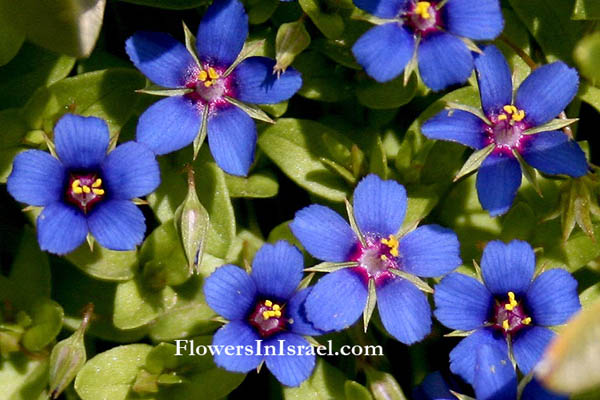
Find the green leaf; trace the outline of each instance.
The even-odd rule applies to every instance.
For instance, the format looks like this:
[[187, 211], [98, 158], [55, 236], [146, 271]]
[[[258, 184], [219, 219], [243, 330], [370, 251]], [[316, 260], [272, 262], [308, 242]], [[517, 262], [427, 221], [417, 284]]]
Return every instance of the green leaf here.
[[476, 151], [471, 154], [463, 166], [454, 178], [454, 182], [458, 180], [464, 176], [478, 169], [487, 156], [494, 150], [496, 144], [492, 143], [484, 148]]
[[370, 155], [370, 159], [369, 172], [377, 174], [381, 178], [385, 180], [388, 176], [389, 171], [387, 163], [387, 154], [386, 156], [384, 145], [379, 135], [376, 135], [376, 139], [373, 143], [373, 148]]
[[559, 130], [572, 124], [580, 120], [577, 118], [570, 119], [566, 118], [565, 119], [557, 118], [543, 125], [528, 129], [521, 133], [524, 135], [530, 135], [542, 132], [550, 131]]
[[86, 242], [73, 252], [69, 253], [65, 258], [68, 260], [88, 275], [98, 279], [112, 281], [124, 281], [132, 279], [138, 267], [137, 251], [117, 251], [106, 249], [99, 245], [95, 245], [92, 252]]
[[531, 207], [525, 202], [519, 201], [521, 202], [515, 202], [515, 204], [503, 218], [502, 225], [501, 240], [508, 242], [515, 239], [527, 241], [532, 235], [537, 223], [537, 219]]
[[225, 174], [225, 178], [230, 196], [233, 198], [267, 198], [276, 196], [278, 192], [279, 186], [275, 175], [267, 169], [263, 171], [257, 172], [247, 177], [242, 177]]
[[368, 295], [367, 299], [363, 313], [363, 322], [364, 332], [367, 332], [369, 322], [371, 318], [376, 305], [377, 299], [375, 282], [374, 278], [370, 278], [368, 285]]
[[583, 101], [587, 103], [593, 107], [600, 112], [600, 89], [593, 86], [585, 82], [582, 82], [578, 93], [578, 97]]
[[322, 135], [327, 134], [344, 141], [343, 137], [338, 133], [325, 126], [314, 121], [282, 118], [277, 121], [274, 125], [267, 127], [259, 137], [258, 145], [273, 162], [287, 175], [299, 185], [312, 193], [333, 201], [341, 202], [349, 195], [349, 189], [343, 179], [329, 169], [319, 158], [323, 157], [327, 158], [327, 150], [323, 143]]
[[406, 214], [402, 226], [396, 235], [400, 237], [409, 232], [417, 226], [420, 221], [427, 217], [439, 201], [439, 197], [432, 186], [411, 185], [406, 187], [408, 200]]
[[335, 12], [326, 12], [326, 2], [322, 0], [299, 0], [299, 4], [303, 10], [309, 17], [321, 32], [329, 39], [336, 39], [341, 35], [344, 29], [344, 22], [341, 16]]
[[[584, 231], [578, 231], [572, 234], [568, 240], [563, 245], [562, 241], [559, 223], [551, 226], [542, 226], [536, 230], [537, 235], [533, 240], [533, 244], [543, 247], [546, 251], [539, 258], [538, 262], [545, 263], [547, 268], [563, 267], [566, 265], [568, 270], [573, 272], [600, 256], [600, 246], [598, 246], [598, 234], [593, 241]], [[600, 224], [596, 223], [594, 227], [594, 232], [600, 232]]]
[[22, 338], [22, 345], [28, 350], [34, 352], [42, 350], [53, 341], [61, 330], [64, 316], [63, 310], [59, 304], [49, 299], [40, 299], [32, 304], [29, 314], [32, 320], [32, 324], [25, 332]]
[[130, 399], [129, 394], [133, 383], [139, 371], [144, 365], [147, 356], [152, 350], [152, 346], [145, 344], [132, 344], [116, 347], [95, 356], [87, 362], [78, 374], [75, 380], [75, 389], [82, 400], [102, 400], [106, 399], [117, 400], [121, 400]]
[[2, 397], [8, 400], [26, 400], [39, 399], [47, 386], [48, 360], [35, 360], [28, 358], [24, 353], [13, 353], [10, 358], [4, 359], [0, 365], [0, 382], [2, 382]]
[[[37, 89], [44, 86], [49, 85], [66, 77], [73, 68], [75, 62], [74, 58], [54, 53], [29, 43], [25, 42], [16, 56], [7, 64], [0, 68], [0, 93], [4, 93], [0, 98], [0, 108], [19, 107], [23, 106]], [[0, 0], [0, 3], [7, 0]], [[4, 15], [1, 11], [0, 15]]]
[[210, 0], [120, 0], [120, 1], [146, 6], [159, 8], [164, 9], [176, 10], [180, 10], [196, 8], [200, 6], [208, 4]]
[[344, 68], [332, 62], [316, 51], [308, 50], [297, 56], [294, 63], [294, 67], [302, 74], [303, 85], [297, 93], [301, 96], [310, 99], [325, 102], [338, 102], [351, 98], [353, 89], [352, 85], [346, 77]]
[[346, 381], [344, 386], [346, 399], [349, 400], [373, 400], [372, 396], [368, 389], [361, 385], [357, 382], [353, 381]]
[[106, 70], [90, 72], [61, 80], [48, 87], [38, 90], [24, 108], [24, 116], [31, 128], [40, 129], [44, 127], [44, 121], [50, 121], [52, 126], [65, 112], [69, 112], [86, 116], [94, 116], [105, 119], [112, 134], [119, 131], [132, 114], [132, 110], [139, 97], [134, 91], [144, 85], [146, 79], [136, 70], [115, 68]]
[[405, 400], [407, 399], [398, 383], [390, 373], [376, 370], [371, 367], [367, 367], [365, 370], [368, 386], [375, 400]]
[[19, 51], [25, 39], [25, 36], [21, 29], [13, 25], [11, 20], [10, 15], [0, 12], [0, 66], [3, 66], [15, 57]]
[[20, 110], [16, 109], [8, 109], [0, 111], [0, 126], [2, 126], [2, 135], [0, 135], [0, 183], [5, 183], [12, 168], [13, 159], [17, 154], [25, 149], [23, 140], [27, 132], [27, 128], [25, 123], [21, 116]]
[[587, 78], [594, 85], [600, 84], [600, 72], [598, 68], [600, 64], [600, 31], [586, 36], [580, 40], [574, 52], [574, 57], [581, 74]]
[[188, 261], [174, 222], [172, 220], [166, 222], [155, 229], [147, 238], [144, 242], [140, 250], [139, 259], [140, 265], [143, 265], [143, 275], [144, 285], [157, 289], [162, 289], [165, 285], [174, 286], [184, 283], [192, 273], [189, 267]]
[[416, 93], [418, 85], [418, 81], [416, 75], [411, 76], [405, 86], [403, 75], [402, 75], [393, 80], [385, 83], [381, 83], [369, 78], [364, 78], [356, 88], [356, 95], [360, 104], [372, 109], [390, 109], [397, 108], [408, 103], [412, 100]]
[[600, 20], [600, 3], [594, 0], [576, 0], [574, 9], [571, 18], [575, 20]]
[[312, 400], [335, 399], [345, 399], [345, 383], [346, 379], [342, 372], [337, 369], [318, 357], [315, 368], [311, 376], [297, 387], [283, 387], [283, 396], [285, 400]]
[[600, 334], [600, 301], [596, 301], [577, 315], [563, 328], [558, 336], [547, 348], [542, 359], [536, 368], [536, 377], [550, 389], [559, 393], [579, 394], [600, 387], [600, 342], [597, 338]]
[[571, 20], [570, 17], [572, 10], [572, 2], [566, 2], [558, 0], [530, 0], [526, 1], [516, 0], [509, 0], [509, 3], [539, 44], [550, 61], [555, 61], [560, 59], [570, 64], [572, 63], [572, 50], [575, 46], [577, 42], [583, 35], [585, 25], [580, 22]]
[[248, 0], [246, 4], [246, 10], [248, 15], [249, 23], [252, 24], [260, 24], [266, 22], [271, 16], [276, 9], [279, 3], [279, 0]]
[[16, 8], [11, 1], [3, 0], [0, 3], [0, 14], [8, 15], [14, 25], [25, 31], [29, 40], [52, 51], [69, 55], [73, 57], [86, 57], [91, 54], [101, 29], [106, 0], [86, 0], [82, 1], [70, 0], [22, 0]]

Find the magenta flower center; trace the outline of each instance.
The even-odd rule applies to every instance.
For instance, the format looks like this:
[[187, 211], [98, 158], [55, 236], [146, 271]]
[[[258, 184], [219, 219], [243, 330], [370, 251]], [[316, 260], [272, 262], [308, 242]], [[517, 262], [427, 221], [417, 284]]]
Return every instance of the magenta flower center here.
[[105, 192], [102, 179], [95, 173], [86, 173], [80, 174], [76, 173], [72, 173], [69, 178], [69, 181], [66, 190], [66, 200], [79, 208], [84, 213], [91, 211], [93, 207], [105, 197]]
[[367, 283], [372, 277], [378, 285], [380, 283], [394, 276], [390, 270], [399, 268], [400, 259], [399, 248], [399, 243], [395, 236], [390, 234], [388, 238], [383, 238], [365, 235], [365, 247], [359, 244], [355, 252], [349, 260], [359, 262], [359, 265], [353, 269], [361, 275]]
[[205, 64], [204, 68], [193, 74], [191, 79], [187, 82], [186, 87], [193, 89], [195, 90], [187, 95], [203, 105], [215, 106], [221, 104], [226, 104], [225, 96], [233, 96], [233, 83], [231, 75], [224, 76], [225, 70], [211, 66]]
[[423, 35], [439, 30], [441, 23], [441, 13], [436, 7], [435, 3], [424, 1], [419, 1], [414, 3], [411, 9], [404, 15], [405, 21], [413, 30], [416, 33]]
[[283, 306], [270, 300], [265, 300], [257, 303], [254, 311], [250, 315], [249, 320], [250, 324], [256, 328], [260, 336], [264, 338], [272, 335], [285, 329], [288, 321], [285, 318], [285, 311]]
[[523, 133], [528, 127], [524, 120], [525, 116], [525, 112], [516, 108], [514, 105], [505, 105], [501, 113], [489, 118], [493, 125], [485, 127], [489, 139], [489, 143], [495, 143], [495, 152], [502, 152], [512, 156], [513, 149], [519, 151], [521, 150], [525, 137]]
[[496, 301], [494, 308], [494, 316], [492, 321], [493, 327], [501, 331], [506, 335], [510, 334], [513, 335], [520, 330], [531, 324], [532, 320], [527, 314], [522, 304], [516, 298], [514, 292], [507, 292], [507, 300], [503, 301]]

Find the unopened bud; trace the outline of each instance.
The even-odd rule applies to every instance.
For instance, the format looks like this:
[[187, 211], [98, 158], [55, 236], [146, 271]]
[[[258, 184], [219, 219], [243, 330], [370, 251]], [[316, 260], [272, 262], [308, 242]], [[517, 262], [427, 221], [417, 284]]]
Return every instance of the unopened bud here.
[[297, 21], [283, 24], [279, 28], [276, 37], [276, 64], [273, 72], [279, 74], [285, 71], [288, 66], [294, 61], [295, 57], [308, 47], [310, 45], [311, 39], [304, 25], [305, 24], [302, 18]]
[[365, 370], [368, 385], [375, 400], [407, 400], [399, 384], [391, 374], [376, 370], [369, 366]]

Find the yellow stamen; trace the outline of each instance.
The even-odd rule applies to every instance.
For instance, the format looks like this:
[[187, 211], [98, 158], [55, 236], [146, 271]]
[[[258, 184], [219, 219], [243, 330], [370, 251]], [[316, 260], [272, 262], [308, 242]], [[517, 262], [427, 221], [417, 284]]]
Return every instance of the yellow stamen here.
[[508, 292], [509, 303], [505, 305], [505, 309], [509, 311], [512, 311], [518, 304], [518, 303], [515, 298], [515, 294], [511, 291]]
[[219, 76], [217, 72], [216, 72], [214, 68], [210, 67], [209, 67], [208, 71], [208, 75], [212, 80], [219, 78]]
[[79, 194], [83, 193], [83, 189], [80, 186], [80, 181], [81, 180], [77, 179], [72, 182], [72, 190], [75, 194]]
[[83, 192], [86, 193], [86, 194], [91, 192], [90, 186], [89, 188], [87, 185], [84, 185], [82, 188]]
[[263, 311], [262, 315], [263, 315], [264, 320], [268, 320], [270, 316], [269, 315], [269, 311]]
[[265, 304], [267, 307], [271, 307], [273, 305], [272, 301], [268, 300], [267, 301], [266, 299]]
[[[514, 121], [518, 122], [523, 120], [524, 119], [526, 114], [524, 110], [520, 110], [513, 105], [506, 105], [502, 108], [506, 113], [511, 115], [511, 120]], [[508, 116], [504, 115], [501, 115], [497, 117], [500, 120], [506, 120]]]
[[204, 86], [208, 88], [208, 87], [212, 86], [213, 82], [213, 81], [208, 80], [204, 82]]
[[97, 188], [101, 186], [102, 184], [102, 179], [98, 178], [92, 185], [93, 188]]
[[277, 304], [275, 304], [272, 306], [273, 310], [278, 311], [281, 309], [279, 305]]
[[498, 120], [502, 121], [503, 120], [507, 120], [508, 118], [506, 114], [501, 114], [498, 116]]
[[525, 114], [524, 110], [519, 110], [518, 112], [513, 114], [512, 117], [512, 119], [518, 122], [524, 119], [525, 118]]
[[93, 188], [92, 191], [94, 194], [99, 195], [104, 195], [105, 191], [103, 189], [99, 189]]
[[198, 79], [201, 81], [206, 81], [208, 75], [206, 71], [202, 70], [203, 71], [200, 71], [198, 75]]
[[390, 254], [396, 257], [400, 254], [398, 249], [399, 245], [399, 241], [397, 239], [394, 235], [389, 235], [388, 239], [383, 238], [380, 242], [386, 245], [390, 248]]
[[281, 311], [277, 310], [278, 311], [274, 311], [274, 316], [277, 317], [281, 317]]
[[531, 317], [527, 317], [521, 321], [524, 325], [528, 325], [530, 324], [532, 320]]
[[504, 320], [502, 324], [503, 329], [506, 331], [508, 331], [510, 327], [509, 324], [508, 320]]
[[421, 2], [417, 2], [414, 12], [422, 18], [427, 19], [431, 18], [431, 14], [429, 12], [430, 6], [431, 8], [431, 3], [426, 1], [419, 1]]

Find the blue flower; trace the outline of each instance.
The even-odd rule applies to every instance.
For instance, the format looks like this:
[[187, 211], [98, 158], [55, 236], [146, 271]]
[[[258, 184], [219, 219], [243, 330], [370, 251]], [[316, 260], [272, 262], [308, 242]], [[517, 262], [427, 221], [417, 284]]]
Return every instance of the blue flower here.
[[474, 377], [474, 388], [477, 400], [523, 400], [565, 400], [569, 397], [559, 395], [547, 390], [534, 378], [526, 384], [520, 398], [518, 394], [517, 376], [514, 368], [506, 353], [491, 345], [482, 345], [477, 351], [477, 360]]
[[579, 178], [587, 173], [587, 164], [584, 153], [576, 143], [560, 131], [546, 131], [529, 135], [523, 134], [526, 130], [543, 125], [555, 118], [569, 103], [577, 92], [578, 84], [578, 73], [560, 61], [537, 68], [525, 80], [518, 89], [513, 102], [511, 73], [504, 57], [496, 47], [488, 46], [475, 60], [482, 107], [489, 124], [470, 112], [459, 110], [447, 110], [441, 112], [423, 124], [422, 131], [427, 138], [455, 141], [478, 150], [493, 144], [495, 149], [484, 160], [478, 172], [476, 185], [479, 199], [483, 207], [493, 216], [505, 213], [511, 206], [521, 183], [522, 173], [520, 164], [514, 153], [518, 153], [528, 164], [544, 173], [553, 174], [563, 174]]
[[41, 150], [28, 150], [15, 157], [12, 171], [7, 182], [7, 190], [17, 201], [44, 208], [37, 220], [37, 236], [41, 248], [52, 253], [64, 254], [72, 251], [83, 243], [89, 231], [103, 247], [114, 250], [131, 250], [142, 242], [146, 228], [144, 215], [130, 200], [148, 194], [157, 188], [160, 182], [160, 173], [158, 164], [153, 153], [143, 145], [133, 142], [121, 144], [107, 155], [109, 144], [109, 132], [106, 123], [98, 118], [67, 114], [60, 119], [54, 128], [54, 139], [57, 158]]
[[204, 109], [208, 112], [207, 132], [210, 150], [216, 162], [225, 172], [235, 175], [247, 175], [254, 158], [257, 135], [254, 122], [244, 111], [227, 101], [226, 96], [248, 103], [265, 104], [277, 103], [289, 99], [302, 85], [300, 74], [291, 67], [279, 77], [273, 74], [274, 60], [263, 57], [250, 57], [241, 62], [229, 75], [224, 74], [234, 62], [242, 49], [248, 33], [248, 17], [241, 3], [236, 0], [216, 0], [208, 9], [198, 28], [196, 48], [200, 64], [199, 66], [185, 46], [167, 34], [151, 32], [137, 32], [126, 41], [126, 50], [131, 60], [153, 83], [168, 88], [188, 88], [194, 90], [184, 95], [168, 97], [155, 103], [142, 114], [138, 123], [136, 137], [138, 141], [147, 145], [157, 154], [164, 154], [178, 150], [192, 143], [200, 131]]
[[[264, 361], [269, 369], [282, 384], [290, 386], [297, 386], [309, 377], [315, 365], [315, 353], [310, 351], [311, 347], [302, 335], [316, 336], [323, 333], [311, 325], [305, 318], [304, 302], [311, 289], [296, 290], [302, 278], [303, 268], [303, 257], [299, 250], [285, 241], [280, 241], [274, 244], [265, 244], [259, 249], [254, 258], [250, 275], [235, 265], [226, 265], [219, 268], [208, 277], [204, 285], [204, 292], [207, 303], [216, 312], [230, 321], [216, 332], [213, 339], [213, 346], [240, 346], [245, 350], [239, 354], [228, 355], [224, 352], [214, 355], [215, 363], [228, 371], [245, 373], [255, 369]], [[273, 346], [277, 349], [283, 348], [284, 354], [265, 354], [268, 346]], [[262, 350], [259, 354], [256, 350], [259, 345]]]
[[308, 318], [316, 327], [325, 331], [344, 329], [356, 322], [364, 310], [368, 295], [368, 284], [371, 279], [375, 282], [378, 309], [383, 324], [389, 333], [402, 342], [408, 344], [421, 340], [431, 331], [431, 311], [426, 296], [410, 281], [396, 276], [395, 271], [423, 277], [432, 277], [446, 274], [460, 265], [459, 243], [454, 232], [436, 225], [422, 226], [399, 238], [396, 236], [404, 220], [407, 202], [406, 192], [403, 186], [391, 180], [384, 181], [372, 174], [364, 178], [356, 187], [353, 200], [355, 220], [365, 241], [364, 246], [348, 223], [338, 214], [329, 208], [319, 205], [312, 205], [297, 212], [290, 226], [293, 233], [311, 255], [318, 259], [330, 262], [356, 262], [358, 266], [346, 268], [329, 273], [319, 280], [308, 297], [305, 306]]
[[386, 21], [382, 24], [375, 27], [364, 34], [355, 44], [352, 49], [356, 58], [370, 76], [380, 82], [388, 81], [401, 74], [413, 56], [417, 56], [420, 75], [426, 85], [434, 90], [441, 90], [452, 84], [463, 83], [467, 80], [473, 69], [473, 55], [461, 37], [477, 40], [490, 40], [495, 38], [501, 33], [504, 23], [498, 0], [463, 0], [433, 1], [397, 0], [353, 0], [356, 6]]
[[[415, 400], [454, 400], [458, 398], [451, 393], [451, 386], [447, 383], [445, 377], [438, 371], [436, 371], [427, 375], [420, 385], [417, 386], [413, 392], [412, 398]], [[457, 392], [461, 392], [458, 389]]]
[[552, 269], [542, 273], [534, 279], [535, 256], [530, 244], [515, 240], [507, 244], [497, 241], [489, 242], [483, 252], [481, 263], [483, 283], [476, 279], [459, 273], [450, 273], [435, 288], [434, 298], [436, 307], [435, 316], [443, 324], [452, 329], [473, 332], [459, 343], [450, 353], [450, 370], [473, 385], [477, 350], [480, 346], [488, 344], [500, 350], [504, 357], [508, 356], [508, 343], [510, 342], [514, 358], [520, 370], [526, 375], [539, 360], [545, 347], [555, 335], [548, 327], [565, 323], [581, 307], [577, 293], [577, 281], [564, 269]]

